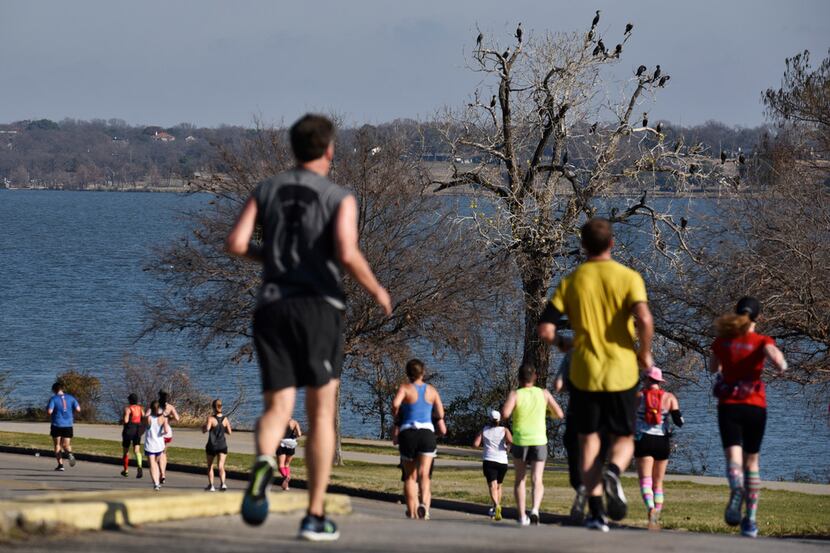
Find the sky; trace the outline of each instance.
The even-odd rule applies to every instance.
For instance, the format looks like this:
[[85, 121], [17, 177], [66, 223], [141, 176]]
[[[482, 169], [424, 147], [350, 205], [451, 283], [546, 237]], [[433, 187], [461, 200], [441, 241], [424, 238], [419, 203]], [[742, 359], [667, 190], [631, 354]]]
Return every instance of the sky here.
[[481, 79], [465, 65], [479, 29], [508, 45], [518, 21], [523, 23], [526, 37], [587, 29], [596, 9], [602, 9], [600, 32], [614, 38], [606, 41], [612, 49], [627, 21], [636, 27], [616, 71], [625, 76], [641, 63], [651, 67], [659, 63], [673, 78], [650, 109], [650, 117], [692, 126], [713, 119], [730, 125], [753, 126], [763, 122], [760, 91], [780, 83], [785, 58], [808, 48], [817, 62], [827, 56], [830, 45], [830, 1], [820, 0], [627, 0], [561, 1], [421, 0], [417, 1], [323, 0], [300, 2], [233, 0], [52, 1], [0, 0], [0, 122], [39, 118], [121, 118], [129, 123], [169, 126], [184, 122], [200, 126], [251, 125], [256, 117], [267, 123], [291, 122], [306, 111], [336, 112], [351, 124], [378, 124], [398, 118], [429, 119], [444, 106], [463, 106]]

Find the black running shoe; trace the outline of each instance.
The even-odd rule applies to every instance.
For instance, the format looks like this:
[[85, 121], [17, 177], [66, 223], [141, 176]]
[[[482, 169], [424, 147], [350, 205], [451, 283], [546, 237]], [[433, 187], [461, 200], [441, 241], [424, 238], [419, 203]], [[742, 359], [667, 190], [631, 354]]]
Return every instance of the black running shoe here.
[[301, 522], [298, 538], [309, 541], [336, 541], [339, 537], [339, 532], [335, 523], [325, 516], [321, 518], [311, 515], [306, 515]]
[[531, 526], [532, 525], [538, 525], [539, 523], [540, 518], [538, 513], [533, 511], [532, 510], [529, 516]]
[[164, 476], [161, 476], [160, 479], [159, 484], [164, 484], [166, 479]]
[[571, 508], [570, 515], [571, 520], [576, 524], [581, 524], [584, 522], [586, 505], [587, 501], [586, 490], [584, 486], [579, 486]]
[[64, 466], [61, 464], [60, 464], [53, 470], [58, 471], [65, 471]]
[[143, 476], [143, 470], [141, 466], [140, 465], [137, 469], [136, 479], [141, 479]]
[[424, 504], [420, 504], [417, 508], [417, 518], [422, 519], [426, 518], [427, 512], [426, 506]]
[[252, 468], [249, 483], [244, 495], [241, 510], [243, 520], [250, 525], [260, 525], [265, 521], [268, 515], [269, 504], [268, 499], [268, 491], [271, 485], [276, 464], [273, 458], [262, 456], [257, 459]]
[[619, 521], [626, 517], [627, 510], [627, 504], [624, 492], [619, 478], [612, 470], [606, 470], [603, 476], [603, 481], [608, 515], [612, 520]]
[[124, 477], [128, 477], [128, 473], [129, 474], [127, 470], [122, 470], [120, 474]]

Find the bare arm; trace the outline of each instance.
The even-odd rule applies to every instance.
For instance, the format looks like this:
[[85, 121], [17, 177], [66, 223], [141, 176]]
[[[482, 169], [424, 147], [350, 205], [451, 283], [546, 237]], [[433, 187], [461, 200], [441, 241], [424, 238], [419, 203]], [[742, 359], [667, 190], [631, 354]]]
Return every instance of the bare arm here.
[[511, 432], [509, 428], [505, 428], [505, 438], [506, 444], [508, 448], [512, 445], [513, 441], [513, 437]]
[[250, 242], [255, 228], [258, 207], [255, 200], [252, 196], [246, 202], [234, 226], [227, 237], [225, 243], [225, 251], [230, 254], [251, 259], [257, 260], [261, 259], [257, 252], [249, 251]]
[[123, 419], [123, 423], [125, 424], [129, 423], [130, 419], [130, 412], [129, 407], [125, 407], [122, 419]]
[[405, 385], [401, 385], [398, 390], [393, 400], [392, 407], [392, 413], [394, 419], [399, 415], [400, 408], [406, 396], [406, 389]]
[[232, 430], [231, 425], [229, 420], [226, 416], [223, 420], [223, 424], [225, 428], [225, 430], [228, 435], [232, 434]]
[[473, 442], [473, 447], [477, 448], [481, 447], [483, 435], [480, 431], [475, 437], [474, 441]]
[[439, 435], [447, 435], [447, 429], [446, 424], [444, 418], [445, 414], [442, 402], [439, 393], [433, 388], [435, 396], [433, 403], [433, 410], [438, 418], [437, 422], [439, 427], [437, 428]]
[[561, 419], [565, 417], [563, 411], [556, 400], [553, 397], [548, 390], [544, 390], [545, 397], [548, 407], [549, 411], [554, 414], [555, 417]]
[[709, 373], [717, 373], [721, 372], [721, 363], [718, 357], [717, 357], [713, 351], [710, 355], [709, 366]]
[[294, 428], [296, 432], [298, 438], [303, 436], [303, 433], [300, 426], [298, 422], [295, 421], [294, 426]]
[[170, 411], [169, 416], [164, 417], [167, 419], [170, 418], [177, 422], [181, 421], [178, 413], [176, 409], [173, 405], [169, 405], [170, 409]]
[[213, 424], [213, 418], [212, 416], [208, 416], [205, 422], [202, 426], [202, 433], [204, 433], [208, 432], [211, 428]]
[[635, 326], [637, 330], [639, 342], [638, 361], [642, 370], [650, 369], [654, 364], [652, 354], [652, 342], [654, 331], [652, 315], [647, 303], [643, 302], [637, 302], [632, 308], [632, 313], [635, 318]]
[[171, 434], [171, 430], [167, 417], [159, 417], [163, 420], [162, 425], [162, 435], [167, 435]]
[[783, 354], [778, 347], [772, 344], [765, 345], [765, 352], [768, 359], [777, 367], [779, 374], [783, 374], [787, 370], [788, 366], [787, 362]]
[[342, 200], [336, 216], [335, 227], [335, 241], [338, 259], [343, 267], [375, 300], [387, 316], [391, 316], [392, 310], [391, 299], [388, 293], [378, 282], [367, 261], [359, 248], [358, 239], [358, 215], [356, 199], [350, 195]]
[[502, 408], [501, 413], [502, 420], [506, 420], [510, 418], [515, 407], [516, 401], [516, 391], [511, 391], [508, 396]]

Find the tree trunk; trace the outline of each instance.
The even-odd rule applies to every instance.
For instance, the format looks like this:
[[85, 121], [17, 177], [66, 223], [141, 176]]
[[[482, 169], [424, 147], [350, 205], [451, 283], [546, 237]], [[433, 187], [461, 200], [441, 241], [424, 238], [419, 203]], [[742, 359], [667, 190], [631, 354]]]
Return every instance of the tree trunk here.
[[545, 260], [539, 260], [525, 267], [520, 267], [525, 303], [525, 326], [522, 363], [531, 363], [537, 370], [537, 384], [542, 387], [546, 386], [550, 362], [550, 346], [538, 339], [537, 326], [541, 315], [546, 305], [548, 287], [547, 268], [551, 266]]
[[336, 393], [335, 406], [335, 443], [334, 462], [334, 466], [343, 466], [341, 434], [341, 416], [340, 412], [341, 396], [340, 385], [338, 385]]

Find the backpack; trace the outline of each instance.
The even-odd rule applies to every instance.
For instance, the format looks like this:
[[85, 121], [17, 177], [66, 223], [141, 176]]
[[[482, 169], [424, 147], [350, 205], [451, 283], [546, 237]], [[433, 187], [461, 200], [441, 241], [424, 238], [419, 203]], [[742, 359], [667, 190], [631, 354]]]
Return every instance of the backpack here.
[[644, 419], [646, 423], [652, 426], [662, 424], [662, 398], [664, 394], [664, 390], [659, 389], [648, 389], [643, 392], [644, 415]]

